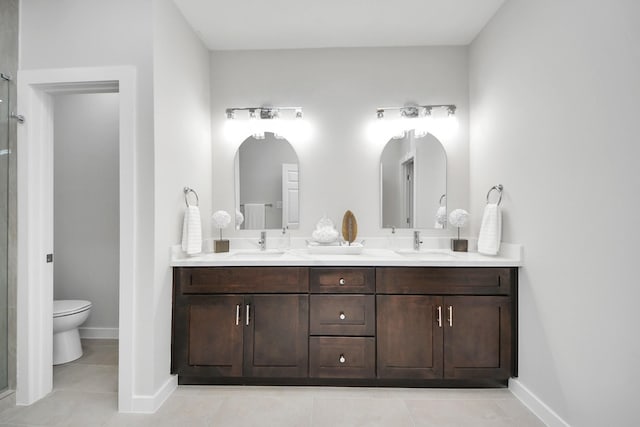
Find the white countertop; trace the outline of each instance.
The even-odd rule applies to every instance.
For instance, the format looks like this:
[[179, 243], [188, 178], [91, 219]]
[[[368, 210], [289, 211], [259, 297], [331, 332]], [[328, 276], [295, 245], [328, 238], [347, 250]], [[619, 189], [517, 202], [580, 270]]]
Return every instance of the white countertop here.
[[[366, 246], [360, 255], [332, 254], [311, 254], [306, 247], [295, 247], [288, 249], [280, 249], [270, 248], [263, 253], [256, 248], [242, 248], [244, 245], [232, 241], [230, 253], [205, 253], [194, 256], [188, 256], [181, 251], [179, 246], [172, 247], [171, 267], [272, 266], [425, 266], [460, 267], [522, 267], [522, 245], [502, 243], [500, 253], [496, 256], [488, 256], [473, 252], [455, 252], [442, 248], [443, 242], [435, 242], [417, 252], [405, 247], [393, 249]], [[472, 249], [474, 245], [470, 242]]]

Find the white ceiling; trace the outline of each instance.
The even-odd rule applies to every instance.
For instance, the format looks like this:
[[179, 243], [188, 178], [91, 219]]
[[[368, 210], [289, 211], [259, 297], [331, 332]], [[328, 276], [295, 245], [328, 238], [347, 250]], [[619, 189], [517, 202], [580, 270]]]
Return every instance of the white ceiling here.
[[363, 47], [453, 45], [467, 45], [473, 40], [500, 7], [506, 0], [265, 0], [173, 0], [210, 50], [315, 48], [334, 47]]

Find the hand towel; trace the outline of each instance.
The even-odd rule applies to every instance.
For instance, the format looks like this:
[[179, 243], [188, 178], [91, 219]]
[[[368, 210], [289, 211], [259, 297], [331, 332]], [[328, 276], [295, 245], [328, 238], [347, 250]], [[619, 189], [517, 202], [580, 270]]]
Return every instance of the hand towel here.
[[201, 253], [202, 249], [202, 240], [201, 221], [199, 208], [196, 206], [189, 206], [185, 208], [182, 235], [182, 250], [189, 255]]
[[437, 211], [435, 219], [435, 223], [434, 228], [439, 229], [443, 229], [446, 223], [447, 217], [446, 207], [444, 206], [440, 206]]
[[496, 255], [498, 252], [500, 247], [501, 239], [502, 217], [501, 210], [498, 204], [487, 204], [485, 208], [482, 220], [478, 241], [478, 252], [487, 255]]
[[247, 203], [244, 205], [245, 229], [265, 229], [265, 205], [262, 203]]

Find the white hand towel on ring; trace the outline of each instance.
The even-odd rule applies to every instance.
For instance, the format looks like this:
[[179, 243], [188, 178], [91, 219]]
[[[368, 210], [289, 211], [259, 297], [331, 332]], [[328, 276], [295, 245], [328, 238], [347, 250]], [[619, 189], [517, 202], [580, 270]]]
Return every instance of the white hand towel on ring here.
[[182, 250], [189, 255], [194, 255], [202, 252], [202, 236], [200, 212], [198, 206], [189, 206], [185, 208], [182, 235]]
[[501, 240], [502, 217], [501, 210], [498, 204], [487, 204], [485, 208], [482, 220], [478, 241], [478, 252], [487, 255], [497, 255], [499, 251]]

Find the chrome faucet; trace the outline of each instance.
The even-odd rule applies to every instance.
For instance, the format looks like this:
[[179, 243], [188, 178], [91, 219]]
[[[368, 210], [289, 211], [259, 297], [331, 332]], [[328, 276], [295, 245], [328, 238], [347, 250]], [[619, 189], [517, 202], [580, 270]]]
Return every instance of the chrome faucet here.
[[259, 247], [261, 251], [265, 251], [266, 249], [266, 244], [267, 238], [266, 231], [261, 231], [260, 236], [260, 240], [258, 241]]
[[420, 249], [420, 245], [423, 243], [421, 239], [420, 238], [420, 231], [415, 230], [414, 233], [413, 244], [413, 248], [415, 251], [419, 251]]

